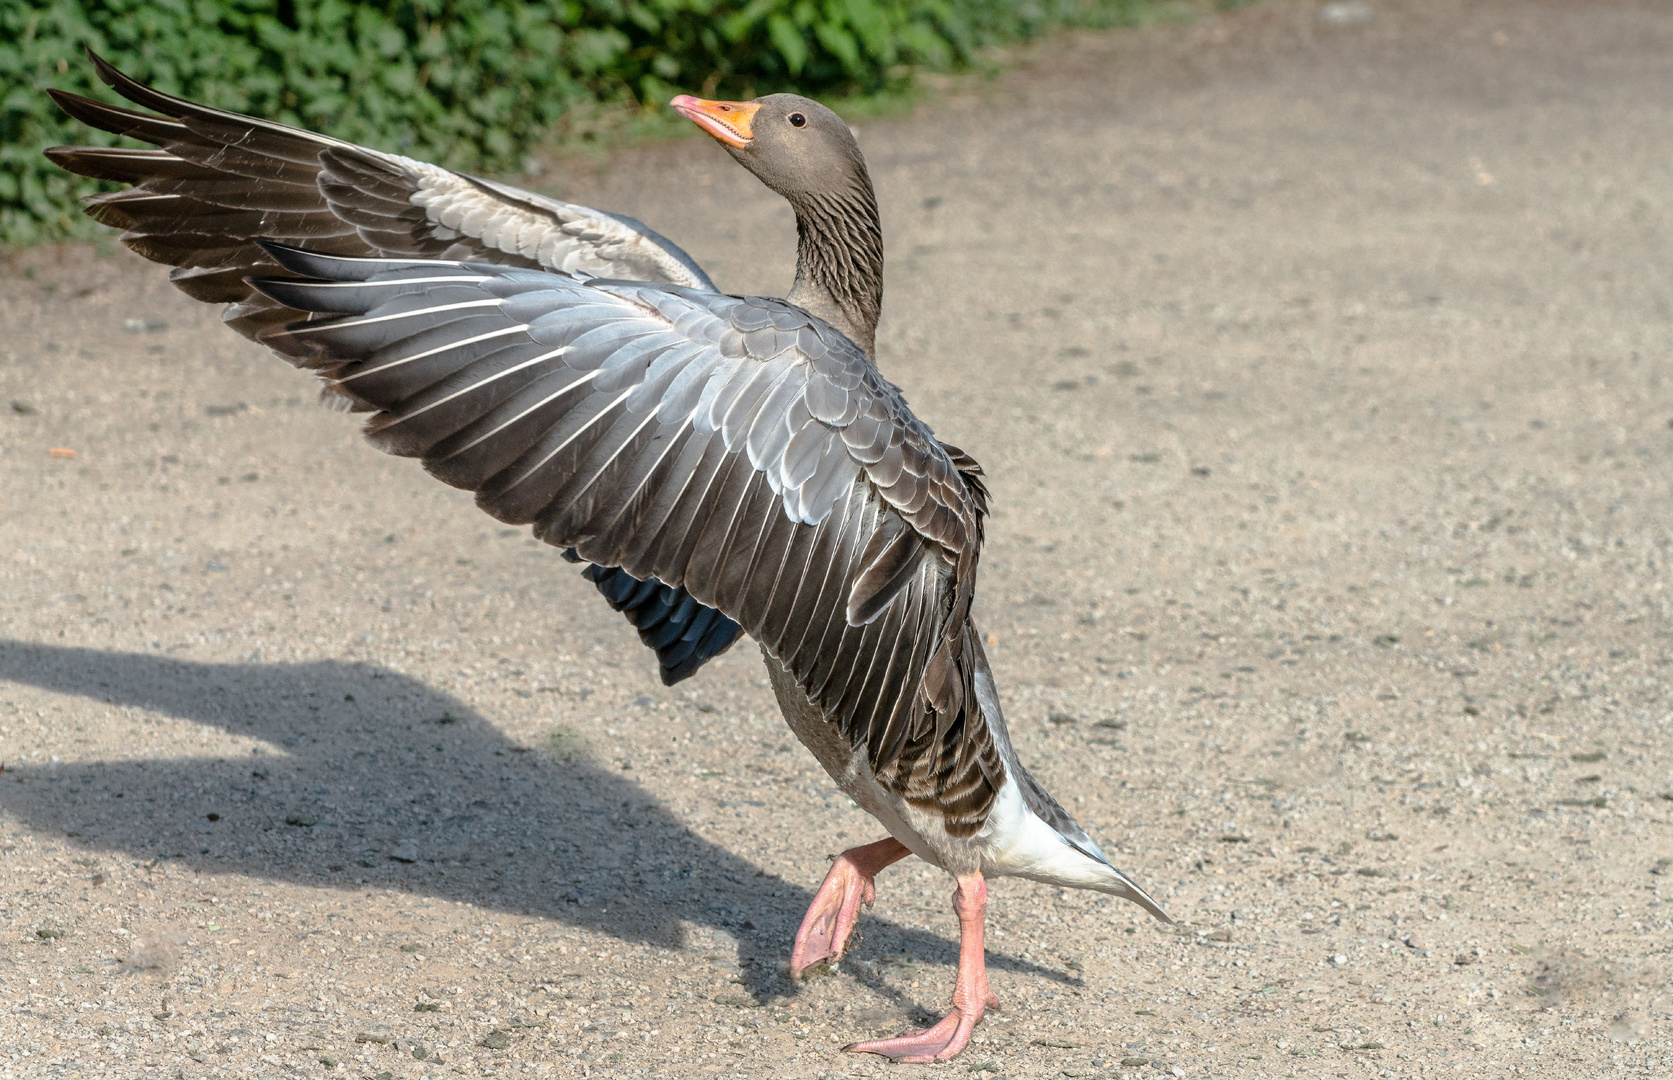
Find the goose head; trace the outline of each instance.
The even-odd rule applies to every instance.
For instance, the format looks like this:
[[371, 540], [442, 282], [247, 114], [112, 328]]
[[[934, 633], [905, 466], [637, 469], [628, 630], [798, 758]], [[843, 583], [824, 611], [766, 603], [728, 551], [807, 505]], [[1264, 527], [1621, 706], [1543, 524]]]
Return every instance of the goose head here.
[[792, 205], [798, 224], [797, 276], [787, 299], [829, 322], [870, 353], [881, 308], [883, 257], [881, 230], [876, 201], [863, 155], [851, 129], [838, 115], [816, 101], [794, 94], [774, 94], [744, 102], [707, 100], [681, 94], [669, 105], [720, 143], [740, 164]]

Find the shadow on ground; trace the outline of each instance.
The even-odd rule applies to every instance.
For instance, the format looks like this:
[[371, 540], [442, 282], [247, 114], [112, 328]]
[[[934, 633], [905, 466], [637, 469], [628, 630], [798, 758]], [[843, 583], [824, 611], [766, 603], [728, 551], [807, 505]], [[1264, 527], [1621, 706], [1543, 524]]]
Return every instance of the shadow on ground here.
[[[558, 748], [550, 755], [517, 746], [459, 700], [403, 675], [376, 666], [336, 662], [209, 664], [149, 655], [0, 641], [0, 679], [209, 725], [268, 744], [251, 755], [7, 765], [0, 779], [0, 806], [35, 828], [59, 831], [90, 845], [143, 859], [178, 858], [196, 868], [342, 888], [368, 884], [577, 925], [624, 940], [672, 948], [683, 946], [682, 919], [723, 930], [736, 938], [751, 992], [779, 997], [793, 990], [779, 972], [810, 895], [696, 835], [626, 776]], [[868, 917], [866, 951], [953, 964], [957, 942]], [[1070, 983], [1077, 980], [1017, 958], [994, 955], [993, 965]], [[136, 727], [136, 747], [148, 742]]]

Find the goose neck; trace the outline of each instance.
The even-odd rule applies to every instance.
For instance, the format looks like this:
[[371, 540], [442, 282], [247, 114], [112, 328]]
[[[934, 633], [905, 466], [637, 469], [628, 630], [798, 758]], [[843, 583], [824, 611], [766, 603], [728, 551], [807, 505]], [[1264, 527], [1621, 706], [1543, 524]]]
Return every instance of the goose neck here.
[[883, 248], [880, 222], [875, 198], [868, 180], [864, 178], [847, 190], [821, 194], [809, 194], [793, 200], [798, 226], [797, 272], [788, 299], [836, 327], [870, 355], [874, 346], [875, 332], [881, 309], [883, 286]]

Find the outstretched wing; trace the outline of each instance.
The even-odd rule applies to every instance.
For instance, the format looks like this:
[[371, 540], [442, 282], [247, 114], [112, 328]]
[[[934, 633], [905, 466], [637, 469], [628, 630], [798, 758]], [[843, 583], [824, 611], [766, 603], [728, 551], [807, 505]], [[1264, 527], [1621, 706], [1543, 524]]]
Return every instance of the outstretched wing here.
[[91, 126], [153, 144], [156, 149], [57, 147], [45, 153], [71, 173], [133, 185], [127, 190], [92, 197], [86, 211], [97, 220], [124, 230], [123, 242], [147, 258], [174, 266], [170, 279], [197, 300], [233, 304], [225, 319], [248, 337], [295, 317], [248, 288], [245, 278], [278, 270], [255, 241], [263, 237], [345, 255], [461, 259], [713, 289], [713, 283], [684, 251], [640, 222], [289, 127], [204, 106], [150, 89], [88, 52], [102, 80], [125, 98], [155, 113], [130, 110], [58, 90], [48, 91], [64, 111]]
[[[276, 239], [347, 255], [451, 258], [713, 289], [711, 280], [684, 251], [640, 222], [278, 124], [217, 110], [151, 90], [88, 52], [102, 80], [125, 98], [154, 112], [138, 112], [61, 91], [48, 91], [66, 112], [91, 126], [151, 143], [157, 148], [57, 147], [47, 157], [73, 173], [132, 185], [129, 189], [91, 198], [86, 211], [99, 221], [124, 230], [123, 240], [139, 254], [174, 267], [170, 279], [195, 299], [230, 305], [223, 318], [251, 338], [296, 316], [250, 288], [246, 278], [279, 270], [256, 239]], [[628, 584], [620, 573], [602, 577], [587, 574], [658, 653], [663, 680], [671, 685], [729, 647], [741, 633], [736, 624], [708, 608], [693, 611], [681, 590], [647, 582]]]
[[313, 316], [262, 334], [262, 340], [373, 412], [366, 434], [385, 451], [419, 458], [438, 479], [476, 492], [479, 506], [504, 522], [533, 524], [536, 535], [595, 564], [677, 588], [736, 621], [774, 655], [883, 776], [913, 798], [997, 788], [1004, 776], [985, 724], [976, 721], [968, 608], [980, 541], [981, 493], [951, 456], [857, 347], [819, 320], [782, 301], [465, 263], [349, 259], [267, 245], [274, 258], [301, 279], [256, 279], [252, 285], [275, 302]]

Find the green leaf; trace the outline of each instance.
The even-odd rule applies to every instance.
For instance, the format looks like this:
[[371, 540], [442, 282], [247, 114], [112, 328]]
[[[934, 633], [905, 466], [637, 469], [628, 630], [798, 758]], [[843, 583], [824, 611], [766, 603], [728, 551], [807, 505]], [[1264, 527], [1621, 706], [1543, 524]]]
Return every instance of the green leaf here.
[[785, 15], [775, 14], [768, 19], [769, 35], [792, 76], [801, 74], [809, 55], [808, 45], [802, 35]]
[[859, 44], [846, 28], [829, 22], [822, 22], [815, 25], [815, 34], [821, 44], [841, 61], [845, 69], [852, 75], [857, 77], [863, 74]]

